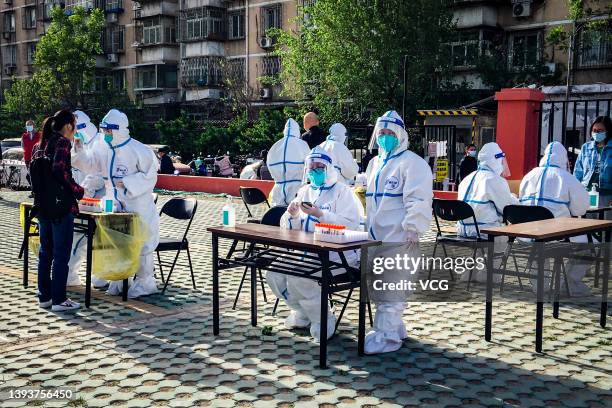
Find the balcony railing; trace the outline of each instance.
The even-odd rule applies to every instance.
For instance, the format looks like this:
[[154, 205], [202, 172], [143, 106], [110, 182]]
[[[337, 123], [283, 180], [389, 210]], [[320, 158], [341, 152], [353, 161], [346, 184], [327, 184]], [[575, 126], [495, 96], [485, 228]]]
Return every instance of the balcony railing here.
[[612, 66], [612, 30], [600, 30], [596, 31], [584, 32], [581, 37], [577, 57], [578, 67], [586, 69], [591, 68], [599, 68]]
[[219, 87], [223, 85], [223, 67], [224, 57], [208, 56], [205, 57], [186, 58], [181, 60], [181, 66], [180, 70], [181, 84], [184, 87]]

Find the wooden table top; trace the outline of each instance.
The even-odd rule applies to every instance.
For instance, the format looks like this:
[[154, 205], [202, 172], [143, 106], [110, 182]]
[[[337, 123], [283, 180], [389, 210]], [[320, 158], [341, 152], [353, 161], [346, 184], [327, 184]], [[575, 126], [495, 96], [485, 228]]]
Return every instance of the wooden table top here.
[[546, 240], [571, 236], [580, 235], [584, 233], [599, 231], [608, 228], [612, 228], [612, 221], [583, 218], [576, 218], [563, 217], [547, 220], [537, 221], [498, 227], [486, 228], [481, 229], [480, 232], [484, 234], [496, 236], [504, 236], [542, 240]]
[[318, 241], [314, 241], [314, 234], [299, 230], [295, 230], [283, 229], [279, 227], [250, 223], [236, 225], [235, 227], [210, 227], [206, 230], [226, 238], [243, 239], [255, 239], [260, 242], [276, 246], [287, 247], [319, 251], [324, 250], [335, 252], [352, 250], [372, 246], [380, 245], [380, 241], [367, 240], [341, 244]]
[[[130, 216], [130, 217], [135, 215], [135, 213], [125, 212], [112, 212], [114, 213], [99, 212], [79, 211], [79, 214], [74, 218], [79, 218], [83, 219], [90, 218], [115, 217], [123, 217]], [[19, 203], [25, 207], [32, 208], [34, 203], [25, 202]]]

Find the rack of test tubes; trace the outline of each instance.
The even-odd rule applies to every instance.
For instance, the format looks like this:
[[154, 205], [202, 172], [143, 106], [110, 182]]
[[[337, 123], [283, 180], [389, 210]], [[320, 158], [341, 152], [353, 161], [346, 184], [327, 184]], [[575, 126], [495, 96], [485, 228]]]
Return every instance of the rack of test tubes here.
[[102, 212], [102, 209], [100, 205], [101, 201], [100, 199], [90, 198], [85, 197], [78, 201], [79, 211], [88, 212]]
[[315, 241], [320, 241], [336, 243], [346, 243], [368, 240], [368, 232], [354, 231], [346, 229], [346, 226], [334, 224], [319, 223], [315, 225], [314, 238]]

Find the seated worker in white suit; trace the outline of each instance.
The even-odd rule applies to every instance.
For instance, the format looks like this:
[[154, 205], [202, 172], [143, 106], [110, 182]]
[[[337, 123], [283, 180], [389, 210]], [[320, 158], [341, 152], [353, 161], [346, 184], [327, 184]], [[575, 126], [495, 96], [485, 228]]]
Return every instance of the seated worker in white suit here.
[[[68, 264], [69, 270], [67, 282], [67, 286], [77, 286], [82, 284], [78, 273], [86, 253], [86, 239], [84, 234], [75, 232], [70, 260]], [[98, 146], [99, 138], [97, 129], [90, 119], [88, 115], [78, 110], [74, 112], [76, 120], [76, 130], [75, 139], [80, 139], [85, 150], [92, 151]], [[92, 198], [101, 198], [104, 194], [104, 181], [101, 174], [90, 174], [73, 165], [72, 173], [75, 181], [85, 189], [84, 196]], [[95, 286], [104, 286], [105, 282], [92, 275], [92, 284]]]
[[[152, 193], [156, 183], [159, 163], [152, 149], [130, 137], [128, 117], [118, 110], [112, 109], [107, 114], [100, 125], [104, 139], [100, 144], [105, 145], [105, 149], [96, 149], [92, 152], [87, 152], [78, 140], [74, 146], [72, 163], [79, 168], [92, 173], [98, 172], [105, 177], [107, 189], [106, 194], [112, 194], [117, 202], [120, 211], [132, 212], [139, 215], [143, 229], [147, 234], [148, 238], [145, 242], [141, 252], [139, 269], [129, 287], [128, 297], [133, 298], [158, 293], [154, 275], [154, 267], [153, 252], [159, 243], [159, 218]], [[122, 281], [109, 283], [108, 294], [117, 295], [122, 292]]]
[[[346, 184], [338, 182], [338, 176], [331, 159], [324, 150], [316, 146], [306, 158], [305, 172], [310, 184], [302, 186], [299, 190], [296, 197], [291, 201], [287, 211], [281, 219], [281, 228], [303, 230], [309, 232], [314, 232], [315, 226], [318, 222], [343, 225], [350, 230], [357, 230], [359, 226], [360, 214], [357, 201], [353, 198], [354, 194]], [[272, 290], [279, 299], [283, 299], [292, 311], [285, 321], [285, 328], [304, 328], [310, 326], [310, 333], [318, 342], [320, 338], [320, 328], [321, 292], [320, 285], [315, 281], [303, 278], [289, 276], [272, 272], [268, 272], [266, 279]], [[334, 333], [336, 318], [331, 310], [328, 310], [327, 337], [331, 337]], [[355, 264], [358, 260], [358, 254], [355, 250], [344, 254], [349, 264]], [[330, 262], [341, 262], [338, 254], [330, 253]], [[312, 207], [306, 206], [301, 203], [311, 203]], [[337, 270], [333, 274], [341, 273], [343, 271]]]
[[[576, 217], [583, 216], [589, 208], [589, 196], [585, 188], [576, 177], [568, 171], [568, 161], [567, 150], [560, 142], [552, 142], [546, 148], [538, 166], [526, 174], [521, 182], [519, 200], [524, 205], [534, 205], [546, 207], [552, 212], [555, 217]], [[568, 288], [571, 296], [584, 296], [590, 294], [590, 290], [582, 281], [589, 267], [589, 263], [570, 260], [567, 267]], [[570, 238], [570, 242], [587, 242], [587, 237], [584, 235]], [[550, 286], [545, 284], [546, 289]]]
[[304, 158], [309, 154], [310, 150], [307, 143], [300, 138], [300, 129], [298, 124], [295, 120], [291, 118], [287, 120], [283, 133], [284, 137], [274, 143], [268, 152], [266, 162], [270, 173], [275, 182], [274, 186], [271, 193], [271, 206], [288, 205], [293, 200], [303, 181]]
[[334, 166], [339, 173], [339, 180], [347, 184], [352, 184], [359, 171], [359, 167], [345, 143], [347, 136], [347, 130], [341, 123], [335, 123], [330, 128], [326, 141], [319, 145], [324, 149], [332, 159], [334, 163]]

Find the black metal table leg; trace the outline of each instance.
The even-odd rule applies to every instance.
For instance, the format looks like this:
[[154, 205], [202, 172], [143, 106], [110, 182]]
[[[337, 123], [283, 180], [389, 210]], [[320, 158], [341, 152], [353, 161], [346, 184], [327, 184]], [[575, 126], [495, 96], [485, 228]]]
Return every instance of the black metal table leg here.
[[23, 258], [23, 284], [24, 288], [28, 288], [29, 261], [29, 236], [31, 223], [30, 214], [30, 208], [24, 206], [24, 231], [23, 229], [24, 242], [22, 246], [24, 247]]
[[322, 267], [321, 286], [320, 335], [320, 353], [319, 358], [320, 364], [320, 368], [324, 369], [327, 368], [327, 331], [328, 309], [328, 297], [330, 277], [329, 276], [330, 272], [329, 265], [329, 252], [325, 251], [319, 253]]
[[612, 231], [612, 229], [609, 228], [601, 233], [605, 235], [604, 242], [604, 257], [602, 290], [602, 299], [600, 311], [600, 326], [606, 328], [606, 323], [608, 307], [607, 301], [608, 291], [608, 283], [610, 271], [610, 246]]
[[543, 323], [543, 313], [544, 281], [544, 257], [543, 248], [541, 247], [542, 243], [536, 243], [536, 245], [540, 245], [537, 263], [538, 263], [537, 280], [537, 288], [536, 311], [536, 331], [535, 348], [538, 353], [542, 351]]
[[364, 351], [365, 337], [365, 324], [366, 306], [368, 302], [367, 285], [367, 270], [368, 248], [364, 246], [361, 250], [360, 263], [360, 283], [359, 306], [358, 333], [358, 355], [362, 357], [365, 353]]
[[219, 335], [219, 285], [218, 244], [218, 236], [213, 232], [212, 237], [213, 275], [213, 331], [214, 335]]
[[553, 313], [553, 316], [556, 320], [559, 316], [559, 303], [560, 291], [561, 269], [561, 264], [563, 261], [562, 257], [561, 259], [555, 259], [554, 267], [553, 270], [555, 282], [554, 289]]
[[95, 221], [92, 217], [88, 217], [87, 222], [87, 239], [86, 262], [86, 274], [85, 297], [85, 304], [86, 308], [90, 308], [91, 296], [91, 284], [92, 266], [93, 244], [93, 238], [95, 231]]
[[253, 327], [257, 326], [257, 269], [254, 263], [250, 268], [250, 277], [251, 283], [250, 281], [251, 297], [251, 324]]
[[124, 279], [123, 281], [122, 294], [122, 299], [123, 301], [127, 301], [128, 297], [128, 279]]
[[487, 261], [487, 271], [486, 294], [485, 317], [485, 341], [491, 341], [492, 323], [492, 308], [493, 286], [493, 267], [494, 245], [494, 236], [489, 235], [487, 244], [488, 246]]

